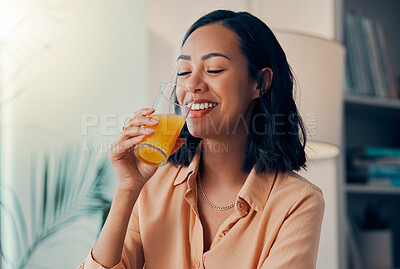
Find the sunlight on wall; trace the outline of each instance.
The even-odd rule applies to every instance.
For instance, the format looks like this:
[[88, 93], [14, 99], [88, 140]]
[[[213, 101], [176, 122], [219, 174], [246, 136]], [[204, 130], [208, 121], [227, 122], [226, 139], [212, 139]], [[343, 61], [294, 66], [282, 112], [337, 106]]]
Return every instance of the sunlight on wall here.
[[[27, 255], [29, 244], [35, 242], [35, 224], [31, 221], [37, 217], [32, 210], [32, 204], [41, 205], [34, 197], [38, 198], [48, 162], [48, 188], [56, 188], [59, 177], [56, 172], [68, 167], [77, 173], [68, 173], [68, 181], [62, 184], [69, 184], [78, 177], [79, 168], [86, 165], [78, 158], [90, 156], [71, 150], [71, 145], [81, 145], [92, 153], [104, 156], [109, 146], [119, 133], [124, 122], [131, 114], [146, 104], [147, 42], [145, 23], [145, 0], [94, 1], [63, 0], [49, 1], [8, 0], [0, 2], [0, 138], [2, 201], [2, 242], [8, 266], [22, 264], [21, 259]], [[36, 248], [27, 262], [27, 268], [41, 267], [54, 268], [75, 268], [89, 252], [96, 238], [101, 220], [101, 215], [91, 216], [83, 214], [81, 218], [60, 230], [53, 236]], [[5, 206], [14, 206], [18, 202], [21, 206], [21, 212], [12, 211], [15, 217], [24, 216], [28, 230], [17, 229], [14, 234], [14, 220], [7, 215]], [[30, 240], [22, 249], [18, 243], [24, 232]], [[71, 156], [76, 156], [63, 167], [59, 165]], [[107, 180], [114, 180], [111, 174]]]

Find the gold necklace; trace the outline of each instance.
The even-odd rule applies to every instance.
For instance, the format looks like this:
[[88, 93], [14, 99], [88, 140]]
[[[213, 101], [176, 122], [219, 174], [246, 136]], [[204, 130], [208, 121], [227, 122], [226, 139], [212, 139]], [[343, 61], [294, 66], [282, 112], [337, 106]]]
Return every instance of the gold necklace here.
[[200, 168], [198, 168], [197, 176], [198, 186], [203, 197], [206, 203], [212, 207], [214, 209], [220, 211], [224, 211], [233, 208], [235, 206], [235, 202], [227, 206], [222, 207], [218, 206], [215, 205], [210, 202], [206, 196], [201, 184], [200, 173]]

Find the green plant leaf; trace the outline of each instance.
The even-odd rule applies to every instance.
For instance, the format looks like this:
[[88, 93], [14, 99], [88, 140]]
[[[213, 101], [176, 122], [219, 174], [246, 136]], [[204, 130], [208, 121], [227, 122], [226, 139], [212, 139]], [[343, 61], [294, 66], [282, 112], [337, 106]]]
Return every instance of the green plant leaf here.
[[30, 235], [28, 235], [25, 218], [18, 196], [11, 187], [6, 188], [0, 184], [1, 190], [9, 192], [9, 199], [0, 202], [3, 214], [13, 225], [13, 236], [18, 243], [19, 252], [17, 257], [9, 256], [6, 247], [1, 245], [4, 260], [14, 268], [26, 268], [31, 260], [36, 251], [48, 240], [70, 225], [83, 217], [94, 216], [100, 216], [103, 220], [108, 213], [111, 203], [104, 193], [107, 189], [111, 169], [107, 159], [104, 155], [90, 153], [84, 154], [76, 147], [65, 147], [60, 153], [47, 152], [41, 157], [32, 157], [31, 164], [31, 190], [30, 207], [32, 211], [31, 218]]

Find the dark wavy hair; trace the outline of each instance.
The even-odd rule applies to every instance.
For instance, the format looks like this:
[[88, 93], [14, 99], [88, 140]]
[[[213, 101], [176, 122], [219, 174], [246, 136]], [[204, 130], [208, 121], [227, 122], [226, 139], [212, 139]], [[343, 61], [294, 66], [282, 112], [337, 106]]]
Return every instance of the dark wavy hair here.
[[[182, 47], [190, 35], [197, 29], [203, 26], [216, 23], [220, 24], [236, 33], [240, 40], [240, 50], [246, 56], [248, 63], [248, 70], [251, 77], [257, 81], [260, 89], [259, 97], [253, 101], [254, 103], [247, 141], [246, 157], [243, 166], [243, 172], [249, 173], [254, 166], [257, 172], [262, 172], [278, 170], [282, 172], [291, 171], [297, 171], [305, 167], [306, 158], [305, 154], [306, 134], [305, 129], [293, 98], [293, 76], [285, 54], [273, 33], [267, 25], [256, 17], [246, 12], [236, 12], [225, 10], [216, 10], [201, 17], [187, 30], [182, 43]], [[189, 166], [199, 144], [202, 139], [191, 136], [185, 123], [179, 137], [186, 138], [186, 143], [177, 152], [170, 156], [168, 161], [176, 165]], [[261, 91], [265, 88], [265, 83], [260, 75], [260, 70], [268, 67], [273, 70], [273, 78], [270, 87], [266, 92]], [[279, 124], [275, 123], [278, 116]]]

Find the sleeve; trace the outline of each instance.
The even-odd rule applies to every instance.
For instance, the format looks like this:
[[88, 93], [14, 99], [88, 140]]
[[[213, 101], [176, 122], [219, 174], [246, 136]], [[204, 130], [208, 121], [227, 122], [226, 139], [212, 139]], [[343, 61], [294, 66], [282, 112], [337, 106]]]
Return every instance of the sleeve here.
[[123, 265], [122, 258], [121, 260], [118, 264], [110, 268], [105, 267], [103, 266], [94, 259], [92, 255], [92, 250], [83, 263], [79, 265], [77, 269], [125, 269], [127, 268]]
[[143, 268], [144, 264], [144, 255], [141, 238], [139, 227], [138, 212], [138, 203], [136, 203], [132, 212], [125, 239], [120, 262], [116, 265], [110, 268], [109, 267], [105, 267], [99, 263], [93, 258], [92, 250], [83, 263], [79, 265], [77, 269], [136, 269]]
[[316, 267], [316, 262], [317, 256], [322, 222], [325, 204], [321, 190], [317, 187], [311, 185], [305, 190], [293, 205], [281, 226], [268, 256], [261, 267], [263, 269], [287, 268], [306, 269], [311, 269]]

